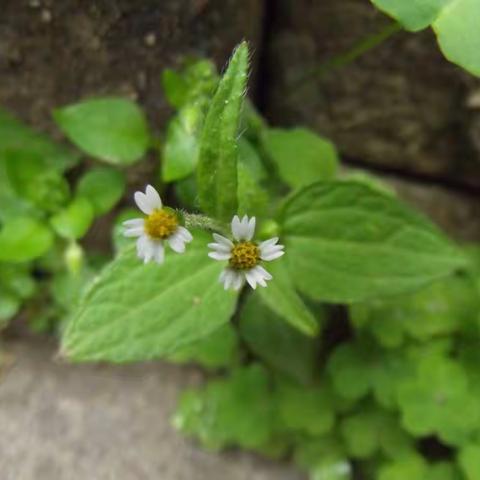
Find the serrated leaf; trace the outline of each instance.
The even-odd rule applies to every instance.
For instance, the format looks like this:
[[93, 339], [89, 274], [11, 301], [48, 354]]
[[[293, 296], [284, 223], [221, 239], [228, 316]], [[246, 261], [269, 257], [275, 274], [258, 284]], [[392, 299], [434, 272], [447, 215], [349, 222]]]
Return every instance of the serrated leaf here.
[[205, 337], [227, 322], [234, 311], [237, 295], [232, 292], [225, 292], [218, 283], [218, 277], [223, 265], [211, 261], [205, 253], [208, 239], [198, 231], [193, 241], [182, 256], [168, 251], [166, 260], [162, 265], [152, 264], [144, 265], [136, 256], [133, 246], [128, 248], [103, 270], [84, 297], [66, 330], [62, 344], [63, 354], [74, 361], [89, 361], [104, 360], [114, 362], [141, 361], [173, 354], [176, 350]]
[[338, 155], [333, 143], [321, 137], [314, 132], [305, 128], [296, 128], [291, 130], [279, 129], [268, 129], [263, 132], [262, 139], [262, 145], [278, 170], [279, 175], [286, 184], [293, 188], [297, 188], [308, 185], [320, 180], [332, 180], [336, 173], [338, 162]]
[[174, 426], [186, 435], [196, 437], [207, 448], [216, 450], [229, 446], [260, 449], [270, 442], [275, 427], [275, 416], [273, 408], [273, 404], [269, 390], [269, 379], [267, 373], [261, 366], [254, 365], [235, 370], [225, 379], [210, 382], [203, 390], [191, 390], [184, 393], [174, 418]]
[[79, 181], [76, 188], [77, 196], [86, 198], [93, 207], [96, 215], [101, 215], [106, 213], [119, 201], [123, 194], [125, 187], [125, 177], [123, 173], [113, 168], [105, 167], [98, 167], [88, 171]]
[[150, 140], [148, 128], [144, 114], [135, 103], [127, 99], [110, 97], [87, 100], [58, 109], [54, 113], [54, 118], [57, 124], [72, 142], [87, 154], [104, 161], [115, 164], [122, 164], [126, 165], [134, 163], [144, 155], [149, 145]]
[[88, 230], [94, 218], [94, 210], [92, 204], [85, 197], [77, 197], [66, 207], [52, 217], [50, 221], [53, 228], [57, 233], [59, 235], [67, 239], [78, 239], [84, 236]]
[[431, 25], [437, 35], [440, 47], [446, 58], [478, 76], [480, 75], [480, 60], [478, 53], [480, 46], [480, 31], [478, 27], [480, 20], [480, 3], [476, 0], [371, 0], [376, 6], [399, 21], [407, 30], [418, 31]]
[[330, 302], [352, 303], [381, 296], [404, 293], [421, 287], [438, 278], [444, 277], [467, 263], [465, 255], [425, 218], [390, 196], [384, 195], [362, 184], [341, 181], [314, 184], [291, 196], [285, 205], [281, 217], [283, 239], [285, 243], [290, 274], [301, 291], [315, 299]]
[[280, 317], [269, 308], [255, 295], [250, 295], [241, 309], [239, 326], [241, 336], [252, 351], [270, 366], [296, 380], [305, 383], [311, 382], [314, 374], [315, 360], [317, 346], [311, 338], [305, 336], [289, 325]]
[[197, 176], [200, 205], [205, 212], [221, 220], [230, 220], [232, 215], [237, 209], [237, 159], [238, 155], [237, 141], [241, 110], [246, 87], [248, 68], [248, 48], [245, 41], [238, 46], [233, 54], [226, 71], [219, 84], [208, 111], [201, 136]]
[[35, 259], [43, 255], [49, 250], [53, 243], [53, 236], [50, 230], [40, 222], [29, 217], [24, 217], [20, 216], [9, 221], [2, 226], [0, 230], [0, 261], [19, 262], [27, 261]]

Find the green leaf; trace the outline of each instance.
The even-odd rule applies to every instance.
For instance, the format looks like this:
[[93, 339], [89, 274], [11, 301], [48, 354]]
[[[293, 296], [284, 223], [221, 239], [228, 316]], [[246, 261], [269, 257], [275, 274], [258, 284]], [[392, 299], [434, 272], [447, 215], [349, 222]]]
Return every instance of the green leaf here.
[[21, 262], [35, 259], [46, 253], [52, 245], [53, 241], [53, 236], [50, 230], [40, 222], [29, 217], [17, 217], [4, 224], [0, 231], [0, 261]]
[[466, 480], [477, 480], [480, 476], [480, 445], [476, 444], [469, 444], [461, 450], [458, 458], [458, 462], [460, 467], [462, 471], [465, 476]]
[[480, 50], [480, 3], [476, 0], [457, 0], [451, 2], [442, 12], [433, 24], [433, 28], [437, 36], [440, 48], [447, 59], [460, 66], [476, 76], [480, 76], [480, 58], [478, 54]]
[[353, 470], [342, 445], [338, 441], [332, 434], [325, 437], [312, 439], [303, 442], [295, 449], [295, 462], [301, 467], [309, 471], [311, 480], [353, 480]]
[[79, 155], [55, 143], [48, 138], [32, 130], [20, 122], [8, 112], [0, 107], [0, 160], [6, 152], [17, 152], [15, 151], [27, 152], [34, 156], [38, 156], [45, 162], [48, 167], [60, 172], [62, 172], [75, 165], [79, 159]]
[[148, 127], [143, 113], [137, 105], [130, 100], [111, 97], [113, 98], [101, 98], [88, 100], [61, 108], [54, 112], [54, 118], [59, 127], [76, 146], [88, 154], [98, 159], [115, 164], [131, 164], [137, 161], [145, 154], [150, 142]]
[[406, 430], [417, 436], [424, 436], [436, 434], [446, 443], [454, 445], [462, 445], [480, 425], [480, 412], [477, 399], [470, 392], [466, 373], [458, 363], [438, 355], [429, 355], [419, 360], [416, 376], [404, 379], [398, 386], [398, 401], [402, 414], [402, 422]]
[[170, 182], [182, 179], [193, 173], [198, 162], [199, 148], [199, 136], [201, 127], [204, 119], [203, 107], [197, 103], [192, 105], [189, 104], [182, 108], [178, 114], [169, 124], [162, 154], [162, 179], [166, 182]]
[[268, 271], [272, 274], [273, 278], [269, 283], [268, 288], [259, 289], [258, 293], [266, 305], [267, 305], [281, 318], [298, 330], [307, 335], [314, 336], [319, 333], [319, 323], [317, 319], [306, 305], [295, 289], [287, 270], [284, 258], [282, 258], [268, 265]]
[[332, 379], [334, 387], [338, 394], [348, 399], [359, 400], [372, 391], [379, 404], [385, 407], [390, 408], [396, 405], [396, 391], [397, 385], [402, 379], [412, 377], [412, 362], [401, 352], [382, 351], [370, 344], [344, 343], [335, 349], [329, 360], [326, 368]]
[[49, 166], [47, 160], [39, 155], [28, 150], [17, 149], [5, 152], [4, 156], [6, 172], [10, 183], [16, 195], [23, 198], [43, 210], [50, 212], [56, 211], [69, 200], [69, 185], [60, 172]]
[[237, 294], [224, 291], [218, 283], [218, 277], [223, 266], [216, 262], [212, 262], [205, 253], [208, 240], [201, 232], [196, 232], [194, 241], [189, 245], [186, 253], [179, 255], [168, 251], [165, 263], [161, 265], [153, 264], [144, 265], [136, 256], [133, 246], [128, 248], [103, 270], [96, 281], [86, 293], [64, 335], [62, 350], [67, 357], [75, 361], [87, 361], [104, 360], [114, 362], [140, 361], [169, 355], [188, 344], [207, 336], [229, 320], [235, 308]]
[[371, 0], [377, 7], [396, 19], [407, 29], [413, 31], [418, 31], [430, 25], [436, 33], [440, 47], [446, 58], [478, 76], [480, 75], [480, 60], [478, 53], [480, 46], [480, 31], [478, 27], [480, 19], [480, 3], [476, 0]]
[[88, 171], [78, 182], [76, 190], [77, 196], [83, 197], [89, 201], [93, 207], [96, 215], [101, 215], [107, 213], [119, 201], [123, 194], [125, 187], [125, 177], [123, 173], [110, 167], [98, 167]]
[[314, 341], [289, 325], [262, 302], [257, 296], [252, 294], [247, 299], [240, 313], [240, 334], [250, 349], [270, 366], [294, 379], [303, 383], [308, 383], [312, 381], [315, 369], [315, 359], [317, 351], [317, 347]]
[[168, 360], [177, 363], [187, 363], [192, 362], [197, 363], [206, 368], [214, 368], [231, 367], [238, 358], [240, 354], [238, 337], [234, 328], [229, 324], [224, 324], [219, 328], [205, 338], [201, 338], [199, 341], [181, 348], [168, 357]]
[[[455, 464], [447, 461], [442, 461], [430, 466], [429, 470], [425, 479], [428, 480], [461, 480], [464, 478], [460, 473], [458, 469]], [[479, 477], [467, 477], [467, 480], [472, 480]]]
[[396, 458], [415, 451], [415, 446], [413, 441], [401, 427], [395, 416], [391, 414], [376, 408], [369, 407], [358, 412], [343, 419], [340, 425], [340, 430], [345, 442], [348, 455], [356, 459], [366, 459], [373, 456], [381, 451], [387, 456], [391, 458]]
[[237, 188], [238, 204], [237, 213], [240, 215], [247, 215], [260, 217], [265, 216], [269, 199], [268, 194], [253, 177], [250, 171], [246, 165], [239, 163], [238, 165], [237, 178]]
[[213, 94], [218, 82], [218, 76], [215, 65], [209, 60], [203, 59], [191, 62], [188, 62], [184, 69], [179, 73], [169, 69], [165, 69], [162, 73], [162, 86], [168, 101], [174, 108], [179, 109], [187, 104], [210, 98]]
[[203, 390], [191, 390], [184, 393], [174, 418], [174, 426], [185, 434], [199, 439], [204, 447], [214, 450], [236, 445], [246, 448], [262, 448], [271, 440], [275, 419], [269, 385], [269, 379], [265, 370], [257, 364], [240, 369], [234, 370], [228, 378], [210, 382]]
[[248, 68], [248, 48], [246, 42], [242, 42], [235, 50], [225, 73], [220, 82], [209, 109], [205, 121], [200, 142], [199, 160], [197, 170], [197, 179], [200, 205], [205, 212], [221, 220], [230, 220], [233, 213], [237, 212], [237, 159], [238, 155], [237, 144], [238, 131], [242, 106], [246, 87]]
[[408, 335], [419, 341], [426, 341], [433, 337], [451, 334], [457, 331], [472, 320], [472, 312], [480, 310], [480, 305], [478, 293], [470, 279], [462, 276], [452, 276], [430, 285], [412, 295], [399, 297], [393, 299], [377, 300], [368, 304], [357, 304], [350, 307], [351, 316], [354, 324], [361, 324], [364, 328], [368, 328], [381, 343], [388, 347], [397, 347], [402, 343], [404, 336]]
[[378, 478], [378, 480], [425, 480], [428, 469], [427, 464], [421, 456], [417, 454], [413, 454], [403, 458], [399, 458], [395, 462], [387, 464], [380, 468]]
[[454, 246], [447, 238], [424, 217], [408, 208], [390, 196], [384, 195], [360, 183], [338, 182], [313, 184], [290, 197], [283, 209], [281, 221], [283, 238], [291, 276], [302, 292], [315, 299], [332, 302], [351, 303], [381, 296], [403, 293], [414, 290], [436, 279], [449, 275], [456, 269], [466, 265], [467, 260], [462, 251]]
[[78, 239], [84, 236], [88, 230], [94, 218], [94, 210], [91, 203], [85, 197], [77, 197], [64, 209], [52, 217], [50, 221], [52, 226], [59, 236], [69, 239]]
[[305, 186], [320, 180], [332, 180], [335, 176], [338, 163], [338, 155], [333, 143], [321, 137], [314, 132], [305, 128], [296, 128], [291, 130], [277, 129], [268, 129], [263, 133], [262, 140], [263, 147], [274, 163], [282, 180], [288, 185], [293, 188]]
[[285, 427], [291, 431], [316, 436], [324, 435], [332, 430], [335, 422], [334, 398], [331, 392], [324, 387], [313, 387], [307, 388], [298, 384], [285, 381], [277, 381], [277, 385], [275, 393], [279, 416]]

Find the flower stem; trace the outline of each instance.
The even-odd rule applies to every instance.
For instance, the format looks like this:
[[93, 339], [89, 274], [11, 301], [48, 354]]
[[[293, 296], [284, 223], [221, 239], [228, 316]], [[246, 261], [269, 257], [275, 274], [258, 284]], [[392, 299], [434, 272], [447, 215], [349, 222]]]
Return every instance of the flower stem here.
[[228, 226], [222, 222], [220, 222], [207, 216], [199, 214], [193, 214], [182, 211], [181, 213], [183, 217], [185, 224], [185, 228], [197, 228], [209, 231], [213, 231], [228, 235]]

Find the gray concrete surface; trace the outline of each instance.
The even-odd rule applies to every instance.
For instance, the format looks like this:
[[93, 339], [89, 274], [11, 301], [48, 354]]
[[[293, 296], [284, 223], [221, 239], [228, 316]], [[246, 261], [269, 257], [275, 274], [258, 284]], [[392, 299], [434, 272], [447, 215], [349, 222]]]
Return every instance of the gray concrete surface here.
[[205, 452], [176, 433], [170, 425], [170, 419], [179, 393], [183, 387], [199, 381], [199, 373], [194, 370], [160, 363], [130, 366], [71, 366], [52, 361], [55, 350], [53, 345], [47, 345], [45, 341], [25, 341], [3, 344], [12, 363], [0, 373], [0, 480], [248, 480], [302, 480], [302, 476], [286, 465], [267, 461], [246, 453], [234, 452], [218, 455]]

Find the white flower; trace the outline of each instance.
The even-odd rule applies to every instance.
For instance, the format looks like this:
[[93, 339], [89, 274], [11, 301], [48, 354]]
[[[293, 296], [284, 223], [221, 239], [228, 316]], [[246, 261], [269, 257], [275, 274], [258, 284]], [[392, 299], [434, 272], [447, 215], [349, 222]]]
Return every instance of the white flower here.
[[183, 253], [185, 250], [185, 244], [191, 241], [193, 238], [190, 232], [184, 227], [179, 224], [179, 218], [175, 211], [167, 207], [163, 206], [161, 199], [157, 191], [151, 185], [147, 185], [145, 193], [138, 191], [133, 195], [138, 208], [148, 217], [128, 220], [123, 223], [124, 229], [124, 235], [127, 237], [138, 237], [137, 242], [137, 254], [144, 262], [155, 261], [160, 264], [164, 261], [164, 244], [165, 240], [169, 244], [171, 249], [178, 253]]
[[246, 215], [241, 219], [235, 214], [231, 223], [233, 241], [221, 235], [214, 233], [215, 242], [208, 245], [212, 250], [208, 255], [212, 258], [219, 261], [228, 261], [229, 265], [222, 272], [219, 279], [223, 284], [225, 289], [240, 290], [246, 281], [254, 290], [259, 285], [265, 288], [267, 280], [271, 280], [272, 276], [259, 264], [263, 261], [270, 261], [280, 257], [284, 254], [284, 245], [277, 244], [278, 236], [257, 244], [253, 240], [255, 225], [255, 216], [249, 219]]

